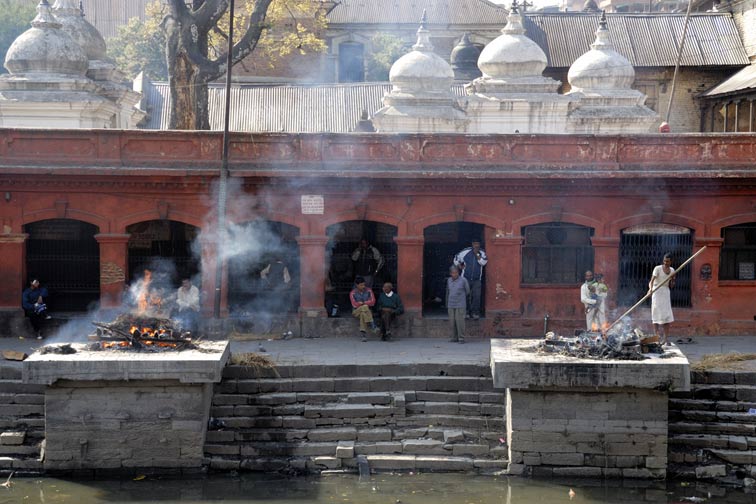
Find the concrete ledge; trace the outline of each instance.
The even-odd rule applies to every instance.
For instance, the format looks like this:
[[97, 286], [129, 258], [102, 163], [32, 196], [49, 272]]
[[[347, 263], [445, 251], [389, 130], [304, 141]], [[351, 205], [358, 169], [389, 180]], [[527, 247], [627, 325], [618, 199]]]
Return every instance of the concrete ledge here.
[[227, 341], [201, 343], [201, 350], [188, 350], [173, 352], [87, 351], [83, 344], [72, 344], [77, 353], [67, 355], [35, 353], [23, 362], [23, 382], [28, 383], [45, 384], [50, 385], [59, 380], [86, 381], [177, 380], [182, 383], [216, 383], [221, 381], [222, 371], [230, 356], [230, 347]]
[[629, 388], [686, 391], [690, 390], [690, 377], [689, 362], [676, 346], [667, 347], [667, 352], [671, 352], [673, 356], [662, 358], [655, 354], [646, 354], [649, 358], [639, 361], [605, 360], [584, 359], [552, 354], [538, 354], [531, 350], [539, 340], [510, 339], [493, 339], [491, 343], [490, 359], [495, 388], [532, 389], [567, 389], [574, 390], [581, 387], [594, 390], [598, 388]]

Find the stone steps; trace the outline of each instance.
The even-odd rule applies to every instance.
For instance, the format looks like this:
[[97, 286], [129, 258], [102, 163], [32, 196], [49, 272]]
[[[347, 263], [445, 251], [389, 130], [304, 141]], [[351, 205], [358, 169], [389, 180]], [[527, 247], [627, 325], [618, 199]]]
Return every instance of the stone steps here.
[[505, 397], [503, 391], [494, 391], [490, 370], [486, 365], [420, 365], [310, 366], [278, 368], [279, 375], [267, 377], [254, 376], [246, 369], [225, 368], [223, 382], [216, 385], [211, 411], [217, 429], [208, 430], [205, 454], [211, 470], [294, 470], [308, 472], [357, 469], [357, 456], [366, 456], [374, 470], [485, 471], [497, 471], [507, 467], [507, 447], [501, 441], [507, 436], [504, 423]]
[[669, 408], [669, 461], [672, 466], [670, 472], [680, 477], [688, 477], [696, 479], [725, 479], [737, 481], [737, 474], [750, 474], [750, 467], [756, 460], [756, 417], [748, 412], [756, 407], [756, 373], [740, 371], [715, 371], [699, 372], [695, 371], [691, 373], [691, 391], [684, 393], [674, 392], [670, 395]]
[[42, 471], [42, 463], [40, 459], [41, 447], [45, 433], [44, 406], [44, 386], [25, 384], [18, 379], [0, 380], [0, 470], [8, 470], [33, 473]]

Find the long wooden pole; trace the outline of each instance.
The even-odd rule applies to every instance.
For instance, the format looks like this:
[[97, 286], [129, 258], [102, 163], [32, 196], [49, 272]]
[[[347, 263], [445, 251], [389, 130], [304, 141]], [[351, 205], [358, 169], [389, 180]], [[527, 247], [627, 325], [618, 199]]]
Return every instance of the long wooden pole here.
[[687, 265], [697, 256], [708, 247], [704, 246], [702, 248], [690, 257], [665, 280], [655, 288], [653, 290], [649, 290], [637, 303], [630, 308], [602, 332], [603, 334], [607, 334], [612, 327], [613, 327], [633, 311], [650, 297], [655, 292], [660, 288], [665, 285], [680, 271]]

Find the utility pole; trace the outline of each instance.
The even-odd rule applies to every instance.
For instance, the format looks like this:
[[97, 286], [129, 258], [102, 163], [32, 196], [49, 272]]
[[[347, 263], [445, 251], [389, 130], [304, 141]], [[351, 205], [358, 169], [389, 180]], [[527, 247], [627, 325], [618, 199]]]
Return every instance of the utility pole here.
[[226, 239], [226, 208], [228, 177], [229, 131], [230, 117], [230, 98], [233, 56], [234, 5], [234, 0], [230, 0], [229, 9], [229, 26], [225, 91], [224, 127], [223, 134], [223, 143], [218, 190], [218, 222], [216, 252], [216, 268], [214, 300], [214, 317], [217, 322], [220, 318], [221, 292], [223, 273], [223, 255], [221, 251]]

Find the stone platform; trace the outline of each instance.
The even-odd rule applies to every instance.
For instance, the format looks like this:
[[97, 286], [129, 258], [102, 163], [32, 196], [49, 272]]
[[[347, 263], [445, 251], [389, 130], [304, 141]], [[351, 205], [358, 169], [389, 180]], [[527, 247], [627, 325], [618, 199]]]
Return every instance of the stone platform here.
[[203, 468], [203, 449], [214, 383], [221, 381], [223, 369], [230, 355], [228, 342], [201, 343], [200, 349], [153, 353], [116, 350], [88, 351], [80, 344], [72, 345], [78, 352], [67, 355], [34, 353], [23, 364], [24, 383], [47, 385], [44, 397], [45, 445], [42, 457], [45, 471], [93, 470], [139, 468]]
[[678, 348], [670, 348], [665, 356], [653, 355], [643, 361], [598, 360], [534, 353], [534, 340], [491, 340], [491, 365], [495, 388], [506, 388], [506, 419], [510, 474], [530, 474], [544, 476], [666, 478], [668, 421], [668, 393], [672, 390], [684, 391], [690, 389], [690, 375], [688, 361]]

